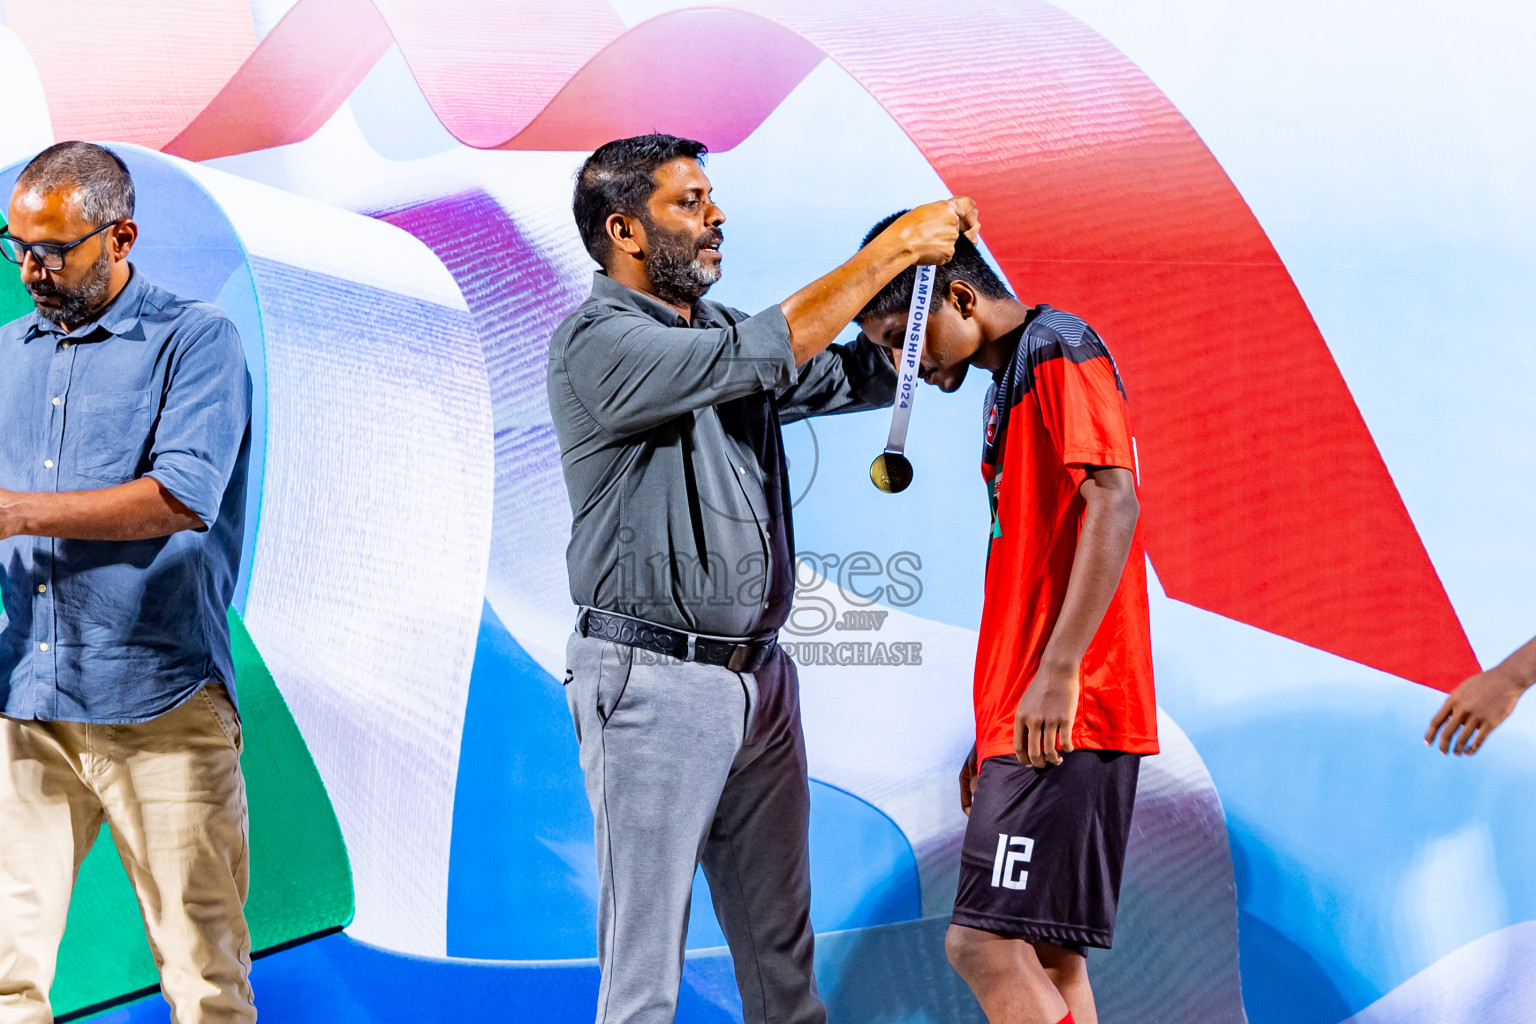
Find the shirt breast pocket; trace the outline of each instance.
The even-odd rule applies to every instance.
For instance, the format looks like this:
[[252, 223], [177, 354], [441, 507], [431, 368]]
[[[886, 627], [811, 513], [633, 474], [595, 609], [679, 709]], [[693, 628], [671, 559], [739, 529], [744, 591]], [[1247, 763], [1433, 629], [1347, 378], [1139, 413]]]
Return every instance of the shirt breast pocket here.
[[153, 411], [151, 390], [96, 393], [70, 397], [64, 435], [64, 473], [111, 486], [135, 479], [139, 463], [144, 454]]

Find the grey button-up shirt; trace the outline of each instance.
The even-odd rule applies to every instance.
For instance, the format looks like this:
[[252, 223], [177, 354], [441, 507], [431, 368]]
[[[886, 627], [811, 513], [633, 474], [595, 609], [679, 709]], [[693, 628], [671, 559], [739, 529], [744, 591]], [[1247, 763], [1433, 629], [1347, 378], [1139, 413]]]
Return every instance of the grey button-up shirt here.
[[235, 687], [226, 610], [232, 595], [241, 551], [250, 432], [251, 385], [239, 336], [231, 321], [212, 305], [185, 300], [150, 284], [135, 270], [122, 292], [99, 318], [69, 334], [33, 313], [0, 327], [0, 488], [24, 492], [94, 491], [151, 475], [201, 519], [207, 529], [127, 543], [17, 536], [0, 540], [0, 713], [13, 718], [110, 723], [145, 721], [174, 708], [210, 679]]
[[788, 617], [794, 590], [794, 540], [780, 424], [808, 416], [888, 406], [894, 399], [896, 373], [882, 352], [861, 337], [853, 345], [834, 345], [796, 369], [787, 321], [777, 305], [754, 316], [703, 299], [695, 305], [690, 322], [662, 303], [596, 273], [591, 296], [555, 330], [550, 347], [547, 390], [574, 519], [567, 558], [572, 597], [580, 605], [627, 614], [679, 629], [729, 638], [775, 632]]

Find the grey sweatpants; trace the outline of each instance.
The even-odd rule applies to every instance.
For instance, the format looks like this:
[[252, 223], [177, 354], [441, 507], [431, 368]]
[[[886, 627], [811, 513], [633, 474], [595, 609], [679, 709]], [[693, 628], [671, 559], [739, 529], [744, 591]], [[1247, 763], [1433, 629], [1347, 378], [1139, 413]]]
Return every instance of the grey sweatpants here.
[[746, 1024], [822, 1024], [827, 1019], [814, 982], [807, 839], [809, 798], [795, 665], [781, 649], [756, 673], [736, 673], [722, 667], [678, 662], [609, 641], [572, 635], [567, 648], [567, 692], [594, 819], [599, 882], [598, 945], [601, 979], [596, 1018], [597, 1024], [672, 1024], [677, 1004], [694, 873], [701, 858], [717, 915], [733, 956]]

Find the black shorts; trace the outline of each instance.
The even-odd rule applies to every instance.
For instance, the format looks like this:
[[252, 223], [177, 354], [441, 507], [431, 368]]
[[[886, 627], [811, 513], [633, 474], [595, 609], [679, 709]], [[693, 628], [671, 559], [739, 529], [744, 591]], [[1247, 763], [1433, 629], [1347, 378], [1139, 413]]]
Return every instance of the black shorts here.
[[1137, 784], [1140, 754], [1081, 750], [1064, 754], [1062, 764], [1040, 769], [1021, 764], [1012, 756], [989, 757], [982, 766], [963, 843], [958, 892], [951, 923], [1003, 935], [1050, 942], [1081, 953], [1085, 947], [1110, 948]]

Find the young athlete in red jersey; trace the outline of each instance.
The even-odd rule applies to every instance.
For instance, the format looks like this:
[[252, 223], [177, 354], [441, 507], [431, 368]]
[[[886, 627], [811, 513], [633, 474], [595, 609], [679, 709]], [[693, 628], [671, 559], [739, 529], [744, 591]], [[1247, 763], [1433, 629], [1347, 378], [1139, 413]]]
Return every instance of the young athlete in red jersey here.
[[[992, 1024], [1094, 1024], [1097, 1019], [1084, 956], [1087, 947], [1110, 947], [1141, 756], [1158, 752], [1144, 558], [1138, 523], [1136, 452], [1124, 386], [1106, 345], [1082, 319], [1047, 306], [1027, 307], [1014, 298], [972, 245], [962, 239], [951, 262], [938, 267], [920, 376], [948, 393], [957, 389], [971, 365], [993, 373], [984, 413], [982, 473], [991, 497], [993, 519], [974, 684], [977, 743], [961, 772], [961, 802], [968, 815], [957, 900], [945, 946], [951, 962], [972, 988]], [[894, 354], [901, 349], [914, 274], [908, 271], [875, 297], [857, 319], [865, 335]]]

